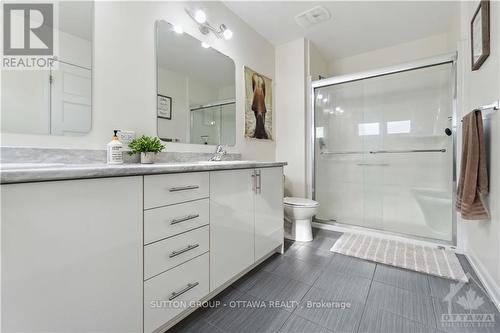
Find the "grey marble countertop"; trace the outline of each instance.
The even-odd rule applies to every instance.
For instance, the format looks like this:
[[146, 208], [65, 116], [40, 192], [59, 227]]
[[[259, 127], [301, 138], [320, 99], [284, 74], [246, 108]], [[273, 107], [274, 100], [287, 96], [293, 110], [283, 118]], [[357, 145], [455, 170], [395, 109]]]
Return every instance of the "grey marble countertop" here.
[[0, 184], [6, 184], [32, 182], [62, 180], [114, 177], [127, 176], [193, 172], [255, 168], [274, 167], [285, 166], [287, 162], [275, 162], [241, 161], [218, 161], [210, 162], [206, 161], [192, 162], [162, 163], [149, 164], [127, 163], [121, 165], [93, 164], [75, 164], [53, 163], [4, 163], [0, 164]]

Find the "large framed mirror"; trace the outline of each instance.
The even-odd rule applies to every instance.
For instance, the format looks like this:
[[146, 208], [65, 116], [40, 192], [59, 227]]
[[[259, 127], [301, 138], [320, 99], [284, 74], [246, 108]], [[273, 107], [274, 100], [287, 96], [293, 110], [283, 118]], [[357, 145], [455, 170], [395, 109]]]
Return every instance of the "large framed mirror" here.
[[228, 145], [235, 145], [235, 105], [235, 65], [232, 59], [189, 35], [165, 21], [159, 20], [156, 25], [157, 103], [156, 107], [157, 123], [157, 134], [160, 139], [167, 142], [174, 142], [215, 145], [219, 144]]
[[55, 66], [51, 69], [12, 70], [2, 69], [1, 82], [1, 133], [14, 133], [48, 135], [63, 135], [78, 136], [87, 134], [92, 128], [92, 58], [94, 7], [93, 1], [58, 1], [54, 3], [56, 9], [54, 17], [57, 22], [57, 39], [58, 45], [53, 56]]

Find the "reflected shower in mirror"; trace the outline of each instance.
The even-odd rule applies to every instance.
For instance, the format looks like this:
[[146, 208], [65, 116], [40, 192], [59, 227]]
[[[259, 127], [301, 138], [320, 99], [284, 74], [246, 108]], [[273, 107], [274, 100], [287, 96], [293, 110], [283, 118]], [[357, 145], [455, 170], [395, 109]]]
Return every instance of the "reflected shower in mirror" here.
[[157, 21], [156, 28], [157, 90], [157, 134], [162, 141], [214, 145], [218, 144], [235, 145], [235, 66], [232, 59], [215, 50], [208, 45], [183, 32], [179, 27], [175, 27], [166, 21]]
[[12, 70], [2, 69], [1, 82], [1, 132], [46, 135], [84, 135], [90, 131], [92, 123], [92, 52], [94, 3], [90, 1], [56, 1], [54, 15], [58, 28], [54, 32], [56, 46], [54, 50], [54, 67], [50, 69], [34, 69]]

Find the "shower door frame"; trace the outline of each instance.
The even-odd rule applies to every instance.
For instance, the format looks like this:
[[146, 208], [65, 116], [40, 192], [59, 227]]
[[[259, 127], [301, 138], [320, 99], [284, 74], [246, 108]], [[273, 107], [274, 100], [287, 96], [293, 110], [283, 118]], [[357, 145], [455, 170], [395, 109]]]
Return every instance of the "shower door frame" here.
[[455, 246], [457, 245], [457, 215], [453, 208], [455, 207], [457, 183], [457, 163], [456, 159], [457, 153], [457, 59], [457, 53], [451, 53], [429, 58], [427, 58], [416, 61], [388, 67], [350, 74], [342, 75], [314, 81], [309, 80], [309, 97], [307, 122], [309, 123], [307, 127], [309, 132], [307, 141], [308, 159], [307, 171], [308, 179], [308, 194], [315, 201], [315, 101], [315, 89], [346, 83], [411, 71], [447, 64], [451, 64], [451, 80], [452, 98], [451, 102], [452, 112], [451, 126], [452, 132], [452, 211], [452, 238], [451, 242], [442, 240], [389, 231], [378, 229], [347, 224], [331, 220], [318, 219], [314, 216], [314, 221], [329, 225], [339, 226], [343, 228], [354, 230], [369, 230], [384, 234], [398, 236], [440, 244]]

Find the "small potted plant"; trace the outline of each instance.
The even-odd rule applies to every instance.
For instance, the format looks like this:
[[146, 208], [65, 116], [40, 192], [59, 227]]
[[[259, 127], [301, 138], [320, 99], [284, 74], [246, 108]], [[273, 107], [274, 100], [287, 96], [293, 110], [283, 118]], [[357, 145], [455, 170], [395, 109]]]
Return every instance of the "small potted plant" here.
[[129, 154], [132, 155], [136, 153], [140, 153], [140, 159], [142, 164], [149, 164], [154, 163], [155, 158], [157, 153], [161, 152], [165, 147], [157, 137], [151, 137], [143, 135], [143, 136], [134, 139], [130, 142], [128, 146], [131, 150], [130, 150]]

